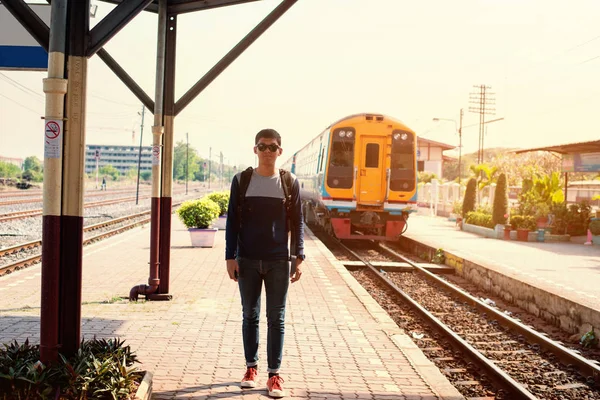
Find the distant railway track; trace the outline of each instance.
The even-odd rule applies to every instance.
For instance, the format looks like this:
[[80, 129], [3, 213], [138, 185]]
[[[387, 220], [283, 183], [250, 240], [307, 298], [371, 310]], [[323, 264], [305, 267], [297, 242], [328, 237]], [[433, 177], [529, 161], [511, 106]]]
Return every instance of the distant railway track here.
[[[105, 221], [92, 225], [87, 226], [83, 228], [84, 233], [90, 232], [113, 226], [133, 219], [139, 219], [134, 222], [119, 227], [84, 239], [83, 244], [84, 246], [102, 239], [109, 237], [150, 222], [150, 211], [138, 213]], [[41, 262], [41, 253], [37, 252], [38, 253], [0, 267], [0, 276]], [[40, 240], [23, 243], [6, 248], [0, 250], [0, 260], [10, 255], [17, 254], [23, 251], [28, 251], [41, 248], [42, 244]], [[174, 208], [182, 203], [181, 202], [172, 203]]]
[[[435, 333], [416, 340], [424, 352], [445, 364], [445, 368], [441, 368], [449, 378], [460, 386], [470, 385], [489, 388], [491, 382], [497, 390], [494, 399], [600, 399], [600, 366], [596, 361], [591, 361], [478, 299], [432, 273], [384, 245], [379, 245], [375, 250], [380, 251], [392, 259], [398, 259], [412, 267], [415, 273], [387, 273], [374, 266], [367, 257], [361, 255], [342, 243], [338, 244], [367, 267], [365, 273], [386, 286], [394, 295], [402, 300]], [[463, 394], [468, 398], [483, 398], [490, 393], [472, 395], [467, 388]], [[456, 368], [457, 357], [465, 360], [466, 367]], [[478, 380], [465, 380], [464, 374], [473, 374]], [[452, 350], [449, 354], [443, 347], [448, 347]], [[395, 316], [402, 320], [408, 316]]]
[[[35, 209], [33, 210], [27, 210], [12, 212], [10, 213], [0, 214], [0, 223], [2, 222], [33, 217], [39, 216], [43, 214], [43, 209]], [[84, 208], [92, 208], [102, 206], [134, 201], [137, 197], [121, 197], [123, 198], [112, 199], [95, 202], [84, 203]], [[144, 196], [140, 196], [139, 200], [147, 199], [152, 196], [146, 195]], [[183, 193], [183, 191], [178, 191], [173, 193], [173, 195]]]
[[[35, 194], [28, 194], [8, 196], [4, 196], [0, 195], [0, 207], [12, 205], [16, 204], [20, 204], [41, 203], [43, 199], [40, 192]], [[106, 191], [90, 193], [85, 194], [83, 198], [89, 198], [105, 196], [109, 196], [115, 194], [134, 194], [136, 191], [128, 190], [120, 190], [116, 191]], [[1, 198], [18, 198], [19, 199], [14, 200], [10, 200], [2, 201]], [[149, 193], [149, 190], [140, 191], [140, 194], [145, 194]], [[27, 197], [35, 197], [33, 199]]]

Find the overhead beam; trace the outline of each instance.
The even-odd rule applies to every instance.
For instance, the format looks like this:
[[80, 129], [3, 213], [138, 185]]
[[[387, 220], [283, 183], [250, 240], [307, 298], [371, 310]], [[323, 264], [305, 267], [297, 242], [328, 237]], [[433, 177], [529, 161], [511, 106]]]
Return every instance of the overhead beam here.
[[90, 44], [88, 48], [88, 57], [92, 56], [101, 48], [125, 26], [151, 3], [154, 0], [125, 0], [117, 6], [90, 31]]
[[[154, 13], [158, 13], [158, 5], [154, 0], [150, 2], [150, 3], [145, 9], [145, 11], [154, 12]], [[127, 0], [101, 0], [102, 2], [119, 5], [125, 2]]]
[[191, 88], [175, 103], [175, 115], [177, 115], [214, 80], [253, 43], [290, 8], [298, 1], [296, 0], [284, 0], [233, 48]]
[[154, 102], [145, 92], [125, 70], [119, 65], [117, 61], [112, 58], [108, 52], [104, 49], [100, 49], [97, 53], [98, 57], [104, 61], [106, 65], [110, 68], [133, 93], [149, 110], [154, 110]]
[[181, 14], [190, 12], [199, 11], [216, 8], [252, 2], [259, 1], [261, 0], [171, 0], [169, 3], [168, 10], [169, 14]]
[[48, 52], [49, 46], [50, 29], [42, 19], [26, 4], [24, 0], [2, 0], [2, 3], [7, 9], [25, 28], [38, 43]]

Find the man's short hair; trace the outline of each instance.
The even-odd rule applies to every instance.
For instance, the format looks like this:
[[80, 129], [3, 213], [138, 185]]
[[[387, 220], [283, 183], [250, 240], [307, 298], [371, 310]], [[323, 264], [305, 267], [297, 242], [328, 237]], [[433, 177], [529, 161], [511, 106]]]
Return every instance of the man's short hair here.
[[276, 130], [272, 129], [264, 129], [260, 131], [256, 134], [255, 141], [255, 145], [258, 144], [258, 143], [261, 138], [272, 139], [276, 139], [279, 146], [281, 146], [281, 137], [279, 133]]

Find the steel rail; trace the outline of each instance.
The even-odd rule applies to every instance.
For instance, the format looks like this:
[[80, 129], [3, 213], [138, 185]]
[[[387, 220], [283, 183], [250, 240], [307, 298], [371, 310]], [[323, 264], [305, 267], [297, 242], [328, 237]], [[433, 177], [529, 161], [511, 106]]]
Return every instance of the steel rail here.
[[[147, 218], [100, 234], [83, 240], [83, 246], [96, 241], [133, 228], [144, 223], [148, 223], [151, 219]], [[119, 223], [127, 220], [141, 217], [145, 215], [149, 215], [150, 211], [134, 214], [102, 222], [84, 227], [84, 232], [88, 232]], [[11, 272], [16, 269], [34, 264], [41, 260], [41, 253], [15, 262], [5, 266], [0, 266], [0, 276], [7, 272]], [[8, 254], [12, 254], [25, 249], [39, 247], [42, 245], [42, 241], [38, 240], [12, 246], [4, 249], [0, 249], [0, 257]], [[173, 203], [173, 207], [179, 206], [181, 202]]]
[[[3, 222], [18, 219], [22, 219], [42, 215], [43, 211], [42, 209], [37, 209], [33, 210], [27, 210], [14, 212], [10, 213], [0, 214], [0, 222]], [[97, 202], [92, 202], [84, 204], [84, 208], [91, 208], [99, 206], [115, 204], [127, 202], [136, 200], [136, 197], [122, 197], [124, 198], [106, 200]], [[147, 199], [152, 196], [143, 196], [138, 199]], [[180, 194], [185, 191], [181, 190], [173, 194]]]
[[482, 312], [492, 316], [515, 332], [525, 337], [531, 342], [538, 344], [541, 348], [554, 354], [567, 366], [572, 365], [577, 367], [579, 372], [588, 379], [593, 379], [596, 383], [600, 383], [600, 366], [594, 361], [589, 360], [538, 332], [495, 308], [490, 306], [454, 285], [438, 277], [434, 274], [415, 264], [405, 257], [386, 246], [380, 243], [379, 247], [393, 256], [401, 259], [413, 267], [417, 271], [436, 284], [442, 286], [453, 294], [461, 298], [461, 300], [468, 303]]
[[[40, 203], [44, 200], [40, 195], [36, 194], [38, 197], [31, 199], [27, 198], [15, 200], [0, 201], [0, 207], [12, 205], [17, 204], [36, 203]], [[109, 196], [113, 194], [134, 194], [135, 191], [128, 190], [126, 191], [115, 191], [98, 193], [94, 193], [86, 194], [85, 198], [99, 197], [104, 196]], [[14, 197], [34, 197], [31, 195], [26, 196], [11, 196]], [[147, 190], [143, 192], [148, 192]]]
[[472, 362], [480, 366], [497, 385], [507, 389], [509, 391], [507, 398], [517, 400], [537, 400], [538, 398], [528, 391], [524, 387], [477, 350], [441, 321], [392, 282], [388, 277], [383, 274], [369, 262], [342, 243], [338, 242], [343, 248], [363, 263], [383, 282], [401, 297], [417, 312], [421, 315], [430, 326], [450, 340], [453, 346], [464, 354]]

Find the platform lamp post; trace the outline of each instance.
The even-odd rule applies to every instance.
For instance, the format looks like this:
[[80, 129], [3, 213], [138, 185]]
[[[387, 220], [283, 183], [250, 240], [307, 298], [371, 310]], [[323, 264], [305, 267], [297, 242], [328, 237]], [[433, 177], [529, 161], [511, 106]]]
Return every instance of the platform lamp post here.
[[455, 129], [459, 136], [459, 154], [458, 167], [459, 183], [462, 178], [462, 162], [461, 158], [462, 152], [462, 126], [463, 114], [463, 110], [461, 107], [460, 112], [460, 123], [457, 127], [457, 123], [456, 120], [452, 119], [442, 118], [433, 118], [433, 121], [437, 122], [440, 121], [450, 121], [454, 122], [455, 126]]

